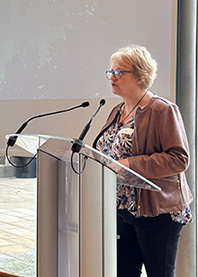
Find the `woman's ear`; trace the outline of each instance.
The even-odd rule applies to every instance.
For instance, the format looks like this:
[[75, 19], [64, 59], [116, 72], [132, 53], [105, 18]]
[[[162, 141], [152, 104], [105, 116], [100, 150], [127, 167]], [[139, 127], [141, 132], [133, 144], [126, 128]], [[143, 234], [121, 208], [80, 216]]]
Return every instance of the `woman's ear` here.
[[141, 86], [144, 81], [144, 79], [142, 77], [141, 79], [139, 78], [137, 79], [136, 80], [136, 84]]

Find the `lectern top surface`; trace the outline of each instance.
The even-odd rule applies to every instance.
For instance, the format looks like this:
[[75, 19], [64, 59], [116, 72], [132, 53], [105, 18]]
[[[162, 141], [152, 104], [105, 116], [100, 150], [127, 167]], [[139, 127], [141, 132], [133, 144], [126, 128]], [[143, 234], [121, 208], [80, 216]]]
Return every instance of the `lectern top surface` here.
[[[38, 150], [46, 151], [50, 154], [62, 160], [69, 161], [72, 153], [72, 144], [78, 140], [73, 139], [55, 136], [44, 135], [38, 134], [12, 134], [6, 136], [7, 139], [13, 136], [17, 137], [16, 144], [25, 150], [35, 155]], [[129, 186], [132, 186], [144, 189], [159, 191], [162, 189], [156, 185], [152, 182], [136, 172], [130, 169], [111, 158], [102, 153], [88, 145], [82, 142], [81, 145], [79, 154], [91, 158], [95, 160], [114, 171], [117, 175], [117, 183]]]

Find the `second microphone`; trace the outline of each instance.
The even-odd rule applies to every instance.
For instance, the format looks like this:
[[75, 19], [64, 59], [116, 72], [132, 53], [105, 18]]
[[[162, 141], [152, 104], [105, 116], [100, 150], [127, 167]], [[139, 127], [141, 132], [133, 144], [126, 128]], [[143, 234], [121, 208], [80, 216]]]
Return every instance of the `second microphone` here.
[[75, 139], [75, 140], [72, 146], [72, 152], [78, 152], [76, 153], [80, 152], [81, 148], [82, 148], [82, 144], [83, 140], [85, 137], [90, 128], [92, 122], [95, 117], [101, 108], [106, 102], [106, 100], [104, 99], [102, 99], [99, 104], [99, 106], [95, 113], [93, 115], [90, 120], [85, 126], [78, 139]]

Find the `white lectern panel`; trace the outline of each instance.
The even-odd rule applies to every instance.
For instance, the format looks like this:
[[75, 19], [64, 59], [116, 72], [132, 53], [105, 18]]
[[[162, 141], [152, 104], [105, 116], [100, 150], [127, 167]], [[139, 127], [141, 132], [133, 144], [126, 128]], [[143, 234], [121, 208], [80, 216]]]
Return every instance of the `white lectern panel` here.
[[81, 263], [81, 277], [103, 277], [116, 276], [116, 223], [116, 175], [110, 170], [104, 166], [90, 159], [87, 164], [86, 173], [82, 175], [81, 196], [81, 233], [80, 237], [81, 251], [80, 259]]

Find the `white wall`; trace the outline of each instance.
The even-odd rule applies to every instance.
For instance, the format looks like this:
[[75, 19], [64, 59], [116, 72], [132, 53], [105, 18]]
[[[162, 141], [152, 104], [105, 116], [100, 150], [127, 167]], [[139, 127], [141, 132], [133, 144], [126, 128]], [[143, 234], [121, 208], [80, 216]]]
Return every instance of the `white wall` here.
[[44, 0], [7, 0], [2, 2], [0, 11], [1, 19], [0, 70], [0, 107], [1, 123], [0, 148], [3, 153], [6, 143], [4, 138], [5, 134], [15, 132], [21, 124], [33, 115], [60, 109], [64, 109], [89, 99], [92, 104], [89, 108], [51, 118], [33, 121], [24, 132], [29, 133], [35, 133], [54, 134], [69, 137], [78, 136], [83, 127], [95, 110], [100, 99], [105, 97], [108, 101], [94, 123], [86, 139], [89, 144], [103, 123], [111, 107], [120, 100], [112, 95], [109, 84], [104, 75], [104, 71], [109, 68], [109, 57], [117, 49], [128, 44], [138, 44], [146, 46], [158, 63], [158, 77], [152, 89], [158, 94], [174, 101], [175, 89], [176, 12], [176, 0], [146, 0], [96, 1], [90, 0], [86, 1]]

